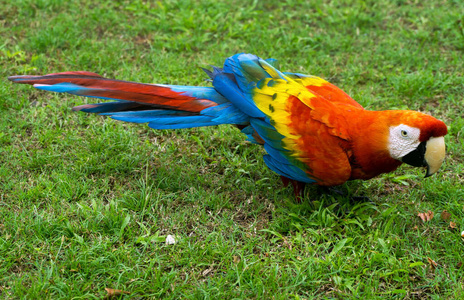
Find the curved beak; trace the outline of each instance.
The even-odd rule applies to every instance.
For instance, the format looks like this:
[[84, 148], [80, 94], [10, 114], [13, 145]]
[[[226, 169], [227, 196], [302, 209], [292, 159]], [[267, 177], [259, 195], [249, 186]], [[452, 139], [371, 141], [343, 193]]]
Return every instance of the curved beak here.
[[418, 167], [427, 167], [427, 171], [425, 177], [429, 177], [438, 171], [442, 164], [444, 160], [445, 156], [445, 147], [444, 137], [431, 137], [428, 141], [420, 143], [417, 149], [409, 153], [400, 160], [410, 165]]
[[430, 138], [427, 142], [425, 155], [425, 159], [427, 166], [427, 172], [425, 177], [429, 177], [438, 171], [442, 164], [445, 158], [445, 147], [444, 136], [440, 137], [434, 137]]

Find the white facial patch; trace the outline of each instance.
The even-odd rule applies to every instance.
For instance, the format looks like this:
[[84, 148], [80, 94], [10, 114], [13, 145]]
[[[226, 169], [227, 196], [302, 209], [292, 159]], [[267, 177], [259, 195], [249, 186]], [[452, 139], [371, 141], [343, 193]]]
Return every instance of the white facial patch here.
[[389, 149], [391, 157], [400, 161], [402, 157], [413, 151], [418, 147], [420, 143], [419, 139], [420, 133], [420, 129], [412, 127], [403, 124], [397, 125], [399, 126], [390, 127], [389, 145]]

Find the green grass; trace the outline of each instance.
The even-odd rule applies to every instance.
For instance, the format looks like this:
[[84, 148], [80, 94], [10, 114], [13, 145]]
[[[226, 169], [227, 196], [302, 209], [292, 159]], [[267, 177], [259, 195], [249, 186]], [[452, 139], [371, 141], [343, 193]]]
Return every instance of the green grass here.
[[[106, 287], [130, 292], [124, 299], [178, 298], [191, 299], [298, 299], [329, 298], [464, 299], [463, 264], [464, 242], [459, 233], [464, 229], [464, 120], [463, 116], [464, 74], [464, 5], [461, 0], [391, 1], [235, 1], [118, 1], [0, 0], [0, 296], [7, 299], [102, 299]], [[372, 202], [353, 203], [346, 197], [318, 193], [316, 188], [307, 188], [304, 204], [296, 204], [290, 188], [283, 188], [278, 176], [264, 166], [261, 147], [247, 143], [239, 131], [229, 126], [156, 132], [143, 125], [121, 123], [104, 117], [72, 112], [69, 108], [92, 100], [34, 90], [29, 86], [12, 85], [5, 77], [18, 74], [40, 74], [81, 69], [120, 79], [168, 84], [207, 85], [201, 67], [222, 64], [225, 58], [240, 51], [278, 59], [282, 70], [318, 75], [338, 85], [368, 109], [408, 108], [429, 113], [448, 123], [447, 160], [438, 174], [424, 180], [422, 170], [406, 167], [369, 181], [349, 182], [340, 188], [352, 195], [368, 196]], [[416, 214], [432, 210], [436, 216], [424, 224]], [[176, 245], [165, 245], [166, 235], [175, 235]], [[439, 216], [445, 209], [452, 215], [448, 221]], [[457, 229], [449, 228], [449, 221], [456, 222]], [[430, 268], [429, 258], [439, 265]]]

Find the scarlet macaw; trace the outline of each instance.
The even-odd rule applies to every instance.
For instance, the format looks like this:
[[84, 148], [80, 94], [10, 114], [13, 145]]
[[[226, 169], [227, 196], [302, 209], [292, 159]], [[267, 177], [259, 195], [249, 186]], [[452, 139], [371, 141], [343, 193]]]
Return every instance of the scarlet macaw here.
[[292, 183], [298, 200], [306, 183], [324, 186], [336, 186], [353, 179], [368, 179], [394, 170], [404, 162], [417, 167], [427, 167], [426, 178], [439, 170], [445, 156], [444, 137], [447, 133], [447, 127], [442, 121], [420, 112], [405, 110], [371, 111], [365, 109], [340, 89], [321, 78], [295, 73], [282, 73], [273, 66], [274, 59], [264, 60], [252, 54], [238, 54], [226, 59], [223, 68], [213, 67], [213, 71], [205, 70], [211, 79], [213, 87], [144, 84], [104, 78], [97, 74], [83, 71], [58, 73], [41, 76], [13, 76], [8, 79], [16, 83], [31, 84], [38, 89], [117, 101], [77, 106], [73, 110], [106, 115], [118, 120], [137, 123], [148, 123], [149, 127], [157, 129], [186, 128], [224, 124], [236, 124], [251, 142], [263, 145], [267, 153], [263, 159], [268, 167], [281, 176], [285, 185]]

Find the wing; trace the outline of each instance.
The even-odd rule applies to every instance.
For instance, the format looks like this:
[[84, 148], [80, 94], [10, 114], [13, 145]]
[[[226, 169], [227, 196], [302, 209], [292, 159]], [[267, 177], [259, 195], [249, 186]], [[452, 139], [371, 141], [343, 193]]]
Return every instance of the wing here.
[[[279, 71], [266, 61], [252, 55], [240, 54], [228, 59], [224, 67], [224, 72], [233, 73], [242, 97], [240, 101], [247, 105], [234, 104], [252, 113], [251, 126], [259, 135], [264, 142], [264, 147], [268, 154], [264, 159], [269, 167], [279, 174], [292, 179], [307, 183], [316, 182], [323, 185], [338, 185], [349, 179], [351, 171], [347, 150], [349, 146], [349, 136], [347, 122], [342, 116], [343, 110], [336, 106], [340, 103], [347, 103], [353, 107], [362, 107], [344, 93], [340, 100], [335, 96], [340, 93], [338, 88], [317, 77], [305, 77], [293, 74], [288, 75]], [[321, 93], [315, 93], [316, 88]]]

